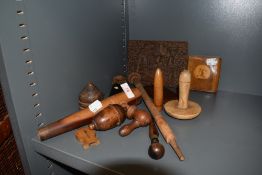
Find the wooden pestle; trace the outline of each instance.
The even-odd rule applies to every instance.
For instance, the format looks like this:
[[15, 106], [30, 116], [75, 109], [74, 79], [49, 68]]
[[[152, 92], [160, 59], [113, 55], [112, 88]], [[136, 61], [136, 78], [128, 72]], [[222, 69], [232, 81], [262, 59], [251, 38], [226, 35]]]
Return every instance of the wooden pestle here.
[[196, 117], [200, 114], [201, 110], [201, 107], [196, 103], [192, 101], [188, 101], [190, 87], [191, 79], [191, 75], [189, 71], [187, 70], [185, 70], [181, 72], [179, 79], [179, 100], [172, 100], [168, 102], [164, 105], [165, 111], [171, 116], [178, 119], [192, 119]]
[[140, 81], [141, 79], [141, 78], [140, 74], [136, 73], [131, 73], [128, 78], [129, 82], [134, 84], [141, 92], [142, 97], [146, 105], [150, 111], [157, 125], [161, 132], [161, 133], [168, 144], [172, 145], [171, 146], [174, 150], [180, 160], [184, 160], [185, 159], [183, 154], [180, 148], [177, 144], [176, 142], [176, 138], [172, 130], [164, 118], [159, 112], [158, 110], [153, 103], [151, 99], [148, 95]]
[[127, 110], [127, 118], [132, 119], [134, 120], [132, 122], [121, 127], [119, 131], [119, 135], [122, 136], [126, 136], [130, 134], [133, 130], [139, 127], [144, 127], [148, 125], [152, 120], [149, 113], [144, 110], [140, 109], [138, 109], [134, 106], [129, 106]]
[[136, 99], [140, 97], [141, 95], [140, 91], [136, 88], [132, 88], [132, 90], [135, 96], [132, 98], [128, 98], [125, 93], [119, 93], [109, 97], [101, 101], [102, 105], [100, 109], [95, 112], [93, 112], [88, 108], [82, 110], [67, 116], [43, 127], [39, 128], [37, 134], [40, 140], [45, 140], [50, 138], [64, 133], [72, 130], [78, 128], [87, 124], [89, 119], [93, 117], [99, 112], [111, 104], [118, 104], [127, 103]]

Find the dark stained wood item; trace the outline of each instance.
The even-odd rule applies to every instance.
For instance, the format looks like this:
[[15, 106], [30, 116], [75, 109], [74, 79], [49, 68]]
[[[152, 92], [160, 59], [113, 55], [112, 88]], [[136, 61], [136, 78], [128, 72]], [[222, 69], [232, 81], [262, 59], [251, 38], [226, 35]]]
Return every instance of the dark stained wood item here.
[[177, 144], [175, 135], [164, 118], [159, 112], [146, 92], [140, 80], [141, 80], [141, 78], [140, 74], [136, 73], [131, 73], [128, 78], [129, 82], [134, 84], [141, 92], [142, 97], [145, 103], [152, 115], [157, 125], [161, 132], [161, 133], [168, 144], [172, 145], [171, 146], [174, 150], [180, 160], [184, 160], [185, 158], [180, 148]]
[[144, 110], [140, 109], [138, 109], [134, 106], [128, 106], [127, 112], [127, 116], [129, 119], [133, 119], [133, 121], [132, 122], [121, 127], [119, 131], [119, 135], [122, 136], [126, 136], [130, 134], [133, 130], [139, 127], [144, 127], [150, 124], [152, 120], [149, 113]]
[[148, 149], [148, 154], [151, 158], [156, 160], [160, 159], [164, 156], [165, 152], [164, 146], [163, 145], [159, 143], [159, 138], [158, 140], [159, 135], [158, 131], [155, 125], [154, 121], [152, 121], [149, 125], [149, 135], [151, 142], [151, 143]]
[[190, 72], [192, 76], [191, 85], [191, 90], [203, 91], [208, 92], [217, 92], [220, 76], [221, 62], [221, 58], [216, 56], [191, 56], [190, 54], [188, 64], [188, 69]]
[[136, 88], [132, 88], [132, 90], [135, 96], [132, 98], [128, 98], [125, 93], [119, 93], [105, 99], [101, 101], [102, 105], [100, 109], [95, 112], [93, 112], [88, 108], [82, 110], [67, 116], [61, 119], [47, 125], [41, 128], [39, 128], [37, 134], [40, 140], [45, 140], [50, 138], [64, 133], [80, 127], [87, 124], [90, 119], [91, 118], [111, 104], [118, 104], [127, 103], [136, 99], [140, 97], [141, 95], [140, 91]]
[[165, 84], [166, 87], [178, 87], [178, 78], [181, 71], [187, 68], [188, 58], [188, 43], [184, 41], [178, 42], [180, 41], [156, 41], [134, 40], [130, 40], [128, 43], [128, 74], [135, 72], [139, 73], [141, 76], [141, 83], [145, 86], [152, 85], [154, 80], [154, 74], [157, 68], [159, 68], [162, 70]]
[[122, 75], [117, 75], [113, 77], [112, 83], [112, 87], [110, 92], [110, 96], [111, 96], [118, 93], [123, 92], [123, 91], [120, 85], [123, 83], [127, 82], [126, 77]]
[[80, 109], [84, 109], [86, 108], [92, 103], [96, 100], [102, 100], [103, 98], [103, 93], [93, 84], [95, 83], [90, 82], [89, 81], [85, 87], [84, 87], [79, 96], [79, 105]]
[[116, 104], [111, 104], [113, 105], [110, 105], [101, 111], [93, 118], [92, 122], [88, 125], [90, 129], [92, 129], [102, 131], [108, 130], [120, 125], [123, 123], [126, 117], [126, 111], [120, 105]]

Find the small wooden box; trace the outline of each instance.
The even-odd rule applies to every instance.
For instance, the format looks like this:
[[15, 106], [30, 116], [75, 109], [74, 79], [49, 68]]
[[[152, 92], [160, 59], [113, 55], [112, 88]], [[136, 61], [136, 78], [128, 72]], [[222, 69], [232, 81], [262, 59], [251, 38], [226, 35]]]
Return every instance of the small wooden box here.
[[190, 71], [191, 75], [191, 90], [195, 90], [209, 92], [215, 92], [217, 91], [219, 82], [221, 65], [221, 58], [216, 56], [194, 56], [190, 55], [189, 57], [188, 66], [188, 70]]

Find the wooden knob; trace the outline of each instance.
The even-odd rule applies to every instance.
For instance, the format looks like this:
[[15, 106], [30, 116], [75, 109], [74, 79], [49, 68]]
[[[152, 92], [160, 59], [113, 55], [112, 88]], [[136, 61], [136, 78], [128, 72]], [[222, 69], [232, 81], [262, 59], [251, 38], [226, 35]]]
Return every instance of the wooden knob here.
[[179, 97], [178, 108], [183, 109], [189, 108], [188, 107], [188, 100], [189, 92], [190, 88], [191, 76], [190, 72], [187, 70], [185, 70], [181, 72], [179, 79]]
[[119, 132], [120, 136], [126, 136], [130, 134], [133, 130], [139, 127], [143, 127], [148, 125], [152, 120], [150, 114], [147, 112], [143, 110], [139, 109], [138, 109], [133, 113], [132, 118], [133, 116], [133, 121], [131, 123], [127, 124], [120, 128]]
[[156, 160], [160, 159], [164, 156], [165, 150], [162, 144], [159, 143], [158, 139], [154, 139], [156, 140], [152, 141], [151, 145], [150, 145], [148, 150], [148, 154], [151, 158]]
[[149, 135], [151, 142], [151, 144], [148, 149], [148, 154], [151, 158], [156, 160], [160, 159], [164, 156], [165, 150], [163, 145], [159, 143], [159, 142], [158, 138], [159, 134], [155, 125], [153, 121], [152, 121], [149, 126]]
[[154, 103], [158, 110], [159, 111], [161, 111], [163, 106], [163, 84], [164, 86], [163, 76], [162, 72], [160, 68], [157, 68], [156, 73], [155, 71], [154, 82]]

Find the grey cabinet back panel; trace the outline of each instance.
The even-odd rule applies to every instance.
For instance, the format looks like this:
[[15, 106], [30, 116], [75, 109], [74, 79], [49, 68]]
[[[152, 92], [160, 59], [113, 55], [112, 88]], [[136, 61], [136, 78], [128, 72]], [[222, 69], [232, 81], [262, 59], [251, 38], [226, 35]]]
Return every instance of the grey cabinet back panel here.
[[51, 166], [51, 162], [45, 160], [43, 157], [36, 154], [31, 146], [31, 139], [36, 136], [36, 131], [38, 127], [62, 117], [78, 110], [78, 96], [80, 91], [88, 81], [93, 81], [107, 96], [111, 86], [111, 80], [114, 75], [121, 73], [126, 60], [123, 55], [125, 55], [123, 47], [123, 34], [124, 30], [121, 18], [123, 9], [123, 0], [114, 1], [102, 0], [91, 1], [89, 0], [60, 0], [56, 1], [50, 0], [4, 0], [0, 2], [0, 45], [2, 51], [0, 55], [1, 71], [1, 80], [5, 93], [12, 124], [26, 171], [33, 174], [48, 174], [53, 171], [59, 174], [66, 174], [65, 170], [61, 169], [57, 166]]
[[130, 39], [137, 40], [141, 39], [146, 40], [187, 40], [189, 43], [189, 50], [190, 54], [205, 55], [216, 55], [221, 56], [223, 60], [222, 67], [222, 71], [220, 85], [219, 89], [222, 90], [253, 94], [262, 95], [262, 81], [260, 77], [262, 74], [261, 64], [262, 66], [262, 54], [261, 50], [262, 42], [262, 0], [243, 0], [239, 1], [227, 0], [167, 0], [163, 1], [157, 0], [129, 0], [129, 27]]

